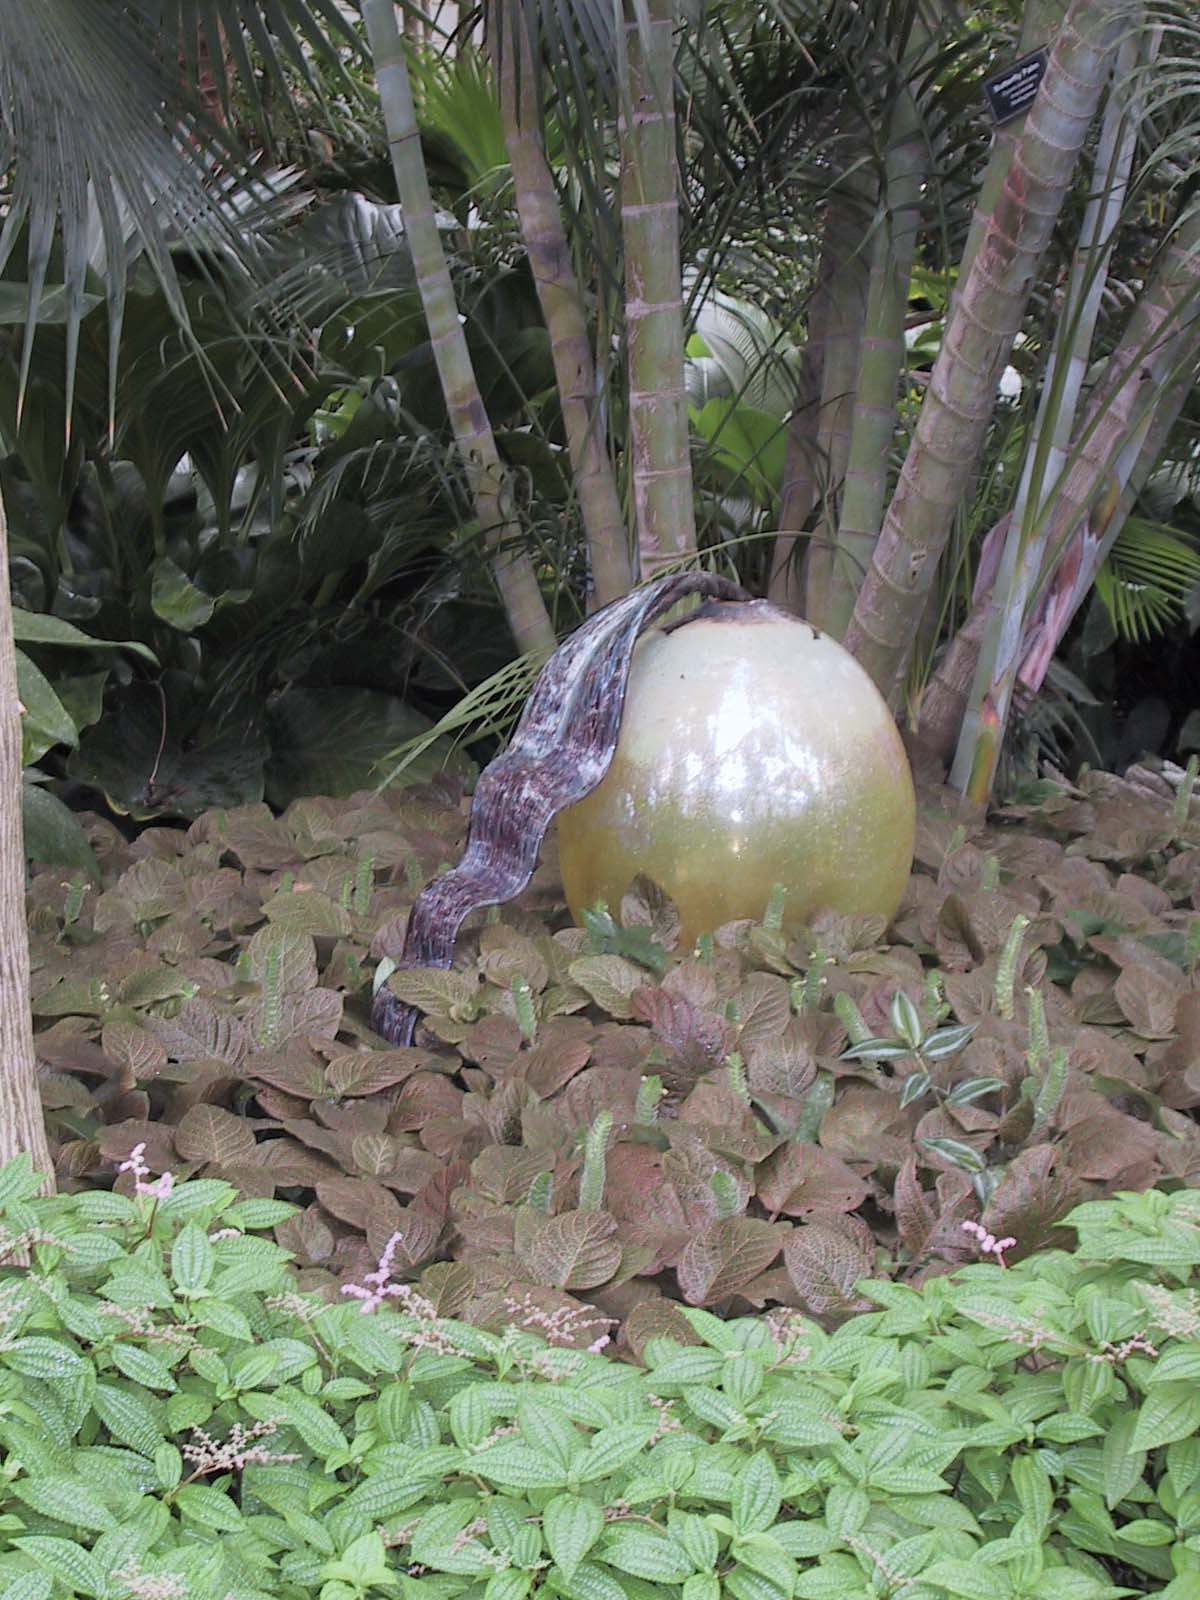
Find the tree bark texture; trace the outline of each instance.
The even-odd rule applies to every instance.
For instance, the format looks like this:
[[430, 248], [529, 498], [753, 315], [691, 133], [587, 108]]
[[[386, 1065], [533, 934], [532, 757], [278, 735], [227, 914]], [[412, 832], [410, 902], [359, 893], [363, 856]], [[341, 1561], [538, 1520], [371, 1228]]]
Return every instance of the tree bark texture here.
[[359, 0], [373, 59], [388, 144], [414, 270], [450, 423], [466, 475], [483, 538], [492, 554], [492, 570], [520, 653], [548, 654], [557, 643], [531, 559], [518, 548], [523, 532], [509, 511], [505, 475], [470, 357], [440, 236], [422, 153], [404, 45], [397, 24], [393, 0]]
[[10, 595], [6, 515], [0, 498], [0, 763], [0, 1166], [23, 1152], [29, 1154], [35, 1170], [46, 1175], [47, 1188], [52, 1187], [53, 1167], [45, 1131], [32, 1029], [28, 939], [25, 915], [26, 873], [22, 828], [22, 735]]
[[520, 228], [548, 333], [572, 471], [588, 548], [594, 603], [601, 606], [629, 591], [633, 582], [627, 530], [605, 432], [595, 365], [582, 293], [575, 275], [555, 181], [545, 153], [532, 45], [517, 0], [505, 0], [500, 9], [500, 44], [496, 53], [502, 115]]
[[623, 30], [621, 103], [618, 129], [621, 159], [620, 195], [625, 277], [625, 301], [631, 477], [642, 581], [648, 580], [667, 568], [687, 564], [697, 552], [687, 402], [684, 378], [684, 340], [674, 93], [674, 0], [649, 0], [645, 8], [628, 0]]
[[955, 299], [916, 428], [845, 641], [887, 696], [895, 696], [958, 506], [969, 493], [994, 409], [999, 379], [1027, 304], [1038, 264], [1047, 247], [1108, 74], [1119, 23], [1119, 0], [1073, 0], [977, 253]]
[[980, 655], [949, 781], [980, 805], [989, 798], [1006, 729], [1020, 655], [1028, 601], [1043, 565], [1048, 535], [1046, 509], [1067, 463], [1106, 281], [1112, 241], [1122, 213], [1137, 136], [1137, 119], [1131, 98], [1141, 45], [1139, 31], [1131, 31], [1119, 45], [1099, 139], [1091, 188], [1042, 385], [1035, 422], [1025, 448], [1025, 460], [997, 579], [992, 587]]

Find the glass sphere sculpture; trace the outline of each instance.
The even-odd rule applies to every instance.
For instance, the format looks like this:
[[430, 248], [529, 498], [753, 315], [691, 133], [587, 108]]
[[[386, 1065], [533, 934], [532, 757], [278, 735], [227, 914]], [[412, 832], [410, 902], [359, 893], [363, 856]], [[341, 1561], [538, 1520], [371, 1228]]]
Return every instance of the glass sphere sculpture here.
[[840, 644], [803, 621], [764, 602], [712, 603], [684, 623], [645, 635], [635, 650], [614, 760], [598, 788], [559, 816], [559, 854], [567, 901], [576, 919], [602, 899], [615, 911], [639, 873], [669, 893], [681, 913], [680, 946], [686, 949], [702, 934], [736, 919], [761, 920], [774, 884], [785, 887], [784, 927], [803, 925], [821, 908], [847, 914], [895, 915], [910, 871], [914, 849], [915, 799], [909, 764], [893, 718], [868, 675]]

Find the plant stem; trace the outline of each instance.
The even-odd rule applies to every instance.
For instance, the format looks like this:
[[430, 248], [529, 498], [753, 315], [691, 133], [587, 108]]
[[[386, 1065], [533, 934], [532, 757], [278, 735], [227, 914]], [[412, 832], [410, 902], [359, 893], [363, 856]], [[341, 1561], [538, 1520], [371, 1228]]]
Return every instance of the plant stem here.
[[582, 294], [574, 272], [555, 181], [545, 153], [541, 132], [541, 112], [532, 46], [517, 0], [507, 0], [501, 5], [499, 48], [495, 51], [503, 123], [521, 232], [548, 332], [571, 465], [588, 547], [594, 600], [601, 606], [629, 591], [633, 581], [627, 530], [603, 427], [596, 373]]
[[1045, 511], [1047, 492], [1052, 496], [1066, 466], [1107, 275], [1112, 245], [1124, 206], [1139, 121], [1131, 96], [1141, 48], [1138, 33], [1130, 32], [1117, 53], [1093, 170], [1093, 182], [1072, 262], [1053, 349], [1050, 354], [999, 571], [990, 595], [979, 658], [949, 781], [976, 804], [984, 804], [990, 793], [1008, 719], [1028, 600], [1043, 563], [1048, 532]]
[[388, 144], [412, 261], [450, 423], [468, 480], [477, 519], [492, 557], [492, 569], [519, 652], [549, 654], [556, 639], [530, 557], [518, 549], [522, 530], [509, 511], [504, 471], [470, 357], [440, 236], [422, 153], [408, 66], [392, 0], [359, 0], [373, 59]]
[[849, 455], [860, 347], [866, 318], [869, 271], [866, 236], [874, 200], [871, 179], [860, 168], [846, 177], [830, 197], [825, 225], [823, 251], [828, 250], [833, 268], [829, 280], [816, 456], [823, 478], [821, 485], [821, 512], [808, 553], [804, 615], [817, 627], [826, 628], [833, 583], [839, 503]]
[[897, 407], [897, 392], [905, 361], [904, 323], [929, 155], [921, 114], [912, 86], [912, 76], [928, 44], [929, 34], [919, 18], [914, 18], [898, 67], [883, 172], [883, 185], [872, 229], [866, 310], [860, 345], [844, 485], [826, 626], [839, 639], [848, 626], [862, 579], [868, 569], [882, 523]]
[[621, 154], [620, 196], [625, 269], [625, 315], [628, 369], [631, 478], [643, 582], [668, 567], [686, 564], [697, 552], [684, 365], [684, 348], [674, 105], [674, 0], [626, 1], [621, 39], [623, 78], [618, 128]]
[[804, 608], [804, 578], [800, 549], [804, 526], [816, 503], [818, 491], [818, 432], [825, 343], [829, 311], [829, 286], [836, 267], [827, 240], [820, 256], [815, 284], [808, 302], [807, 336], [801, 351], [795, 402], [788, 424], [780, 508], [780, 531], [774, 541], [768, 599], [800, 616]]
[[954, 302], [913, 438], [846, 636], [846, 643], [888, 697], [895, 694], [959, 505], [969, 489], [994, 408], [1000, 372], [1021, 323], [1038, 264], [1049, 243], [1107, 76], [1119, 24], [1119, 0], [1073, 0], [978, 250]]
[[1055, 582], [1047, 587], [1026, 637], [1018, 679], [1023, 697], [1038, 692], [1053, 654], [1106, 557], [1154, 465], [1192, 387], [1200, 360], [1200, 211], [1193, 209], [1163, 248], [1121, 340], [1108, 361], [1073, 451], [1074, 461], [1063, 478], [1052, 509], [1046, 571], [1055, 573]]

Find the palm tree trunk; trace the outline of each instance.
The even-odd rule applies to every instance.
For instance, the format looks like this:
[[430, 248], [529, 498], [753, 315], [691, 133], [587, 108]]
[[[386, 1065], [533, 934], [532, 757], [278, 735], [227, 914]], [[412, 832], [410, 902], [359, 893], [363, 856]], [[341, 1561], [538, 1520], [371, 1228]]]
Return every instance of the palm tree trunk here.
[[619, 134], [621, 158], [621, 210], [625, 271], [625, 313], [628, 369], [631, 475], [642, 579], [646, 581], [668, 567], [687, 564], [697, 551], [684, 364], [684, 341], [679, 231], [679, 192], [675, 144], [673, 0], [648, 0], [645, 6], [626, 0], [623, 34], [623, 79]]
[[822, 249], [830, 254], [830, 268], [816, 456], [822, 479], [819, 489], [822, 509], [808, 552], [804, 616], [817, 627], [827, 628], [833, 590], [839, 507], [849, 457], [860, 349], [866, 320], [869, 273], [867, 234], [874, 200], [868, 176], [860, 169], [844, 181], [829, 199]]
[[1038, 263], [1049, 242], [1105, 82], [1119, 23], [1120, 0], [1072, 0], [984, 237], [957, 295], [910, 447], [845, 641], [887, 696], [896, 691], [959, 504], [968, 491], [994, 407], [1000, 373], [1021, 322]]
[[826, 627], [837, 639], [844, 635], [879, 535], [885, 506], [889, 463], [897, 412], [897, 392], [905, 362], [904, 326], [929, 153], [920, 112], [909, 83], [929, 38], [921, 20], [915, 18], [899, 65], [895, 105], [890, 122], [882, 192], [873, 225], [865, 321], [860, 344], [846, 469]]
[[1047, 667], [1157, 460], [1197, 377], [1200, 360], [1200, 214], [1193, 210], [1166, 246], [1132, 314], [1126, 332], [1110, 358], [1080, 434], [1075, 462], [1066, 475], [1052, 511], [1048, 563], [1059, 575], [1049, 587], [1024, 642], [1019, 681], [1024, 698], [1040, 689]]
[[507, 0], [500, 8], [500, 39], [496, 57], [502, 115], [522, 236], [548, 332], [570, 460], [588, 547], [594, 602], [602, 606], [626, 593], [634, 584], [626, 525], [604, 431], [592, 349], [582, 294], [574, 272], [557, 189], [543, 146], [533, 53], [522, 15], [515, 0]]
[[829, 290], [835, 268], [831, 249], [821, 251], [815, 283], [808, 301], [806, 338], [800, 354], [795, 403], [788, 424], [781, 494], [779, 531], [773, 544], [768, 599], [799, 616], [804, 613], [805, 577], [801, 548], [804, 526], [815, 507], [819, 491], [818, 440], [825, 343], [829, 309]]
[[[1075, 447], [1076, 459], [1048, 509], [1046, 570], [1053, 573], [1023, 632], [1016, 697], [1027, 702], [1040, 688], [1049, 664], [1155, 464], [1191, 390], [1200, 356], [1200, 217], [1192, 217], [1167, 246], [1089, 404]], [[923, 697], [918, 737], [923, 749], [950, 757], [957, 737], [968, 684], [974, 677], [987, 614], [987, 595], [982, 594], [946, 654]]]
[[1122, 213], [1137, 136], [1137, 118], [1131, 100], [1138, 65], [1141, 40], [1132, 32], [1118, 49], [1093, 170], [1093, 182], [1064, 295], [1056, 337], [1044, 377], [1035, 424], [1026, 445], [1025, 460], [1000, 569], [990, 597], [979, 658], [949, 781], [978, 805], [988, 800], [1007, 723], [1021, 648], [1028, 599], [1043, 565], [1049, 529], [1045, 509], [1067, 464], [1081, 394], [1106, 281], [1112, 243]]
[[[990, 153], [981, 181], [967, 238], [959, 265], [958, 280], [960, 284], [967, 278], [990, 224], [995, 206], [1010, 172], [1013, 157], [1028, 113], [1006, 123], [995, 132]], [[1023, 56], [1039, 48], [1061, 28], [1067, 0], [1028, 0], [1023, 8], [1022, 23], [1017, 55]]]
[[508, 511], [504, 472], [470, 357], [436, 223], [436, 215], [422, 155], [409, 74], [393, 0], [359, 0], [373, 59], [389, 148], [410, 251], [450, 423], [471, 491], [475, 512], [492, 557], [492, 570], [520, 653], [547, 654], [555, 647], [555, 636], [530, 558], [518, 550], [521, 530]]
[[29, 1154], [35, 1170], [46, 1175], [47, 1187], [52, 1187], [53, 1166], [45, 1132], [32, 1030], [28, 938], [25, 916], [26, 876], [22, 829], [22, 735], [10, 595], [6, 515], [0, 498], [0, 1166], [22, 1153]]

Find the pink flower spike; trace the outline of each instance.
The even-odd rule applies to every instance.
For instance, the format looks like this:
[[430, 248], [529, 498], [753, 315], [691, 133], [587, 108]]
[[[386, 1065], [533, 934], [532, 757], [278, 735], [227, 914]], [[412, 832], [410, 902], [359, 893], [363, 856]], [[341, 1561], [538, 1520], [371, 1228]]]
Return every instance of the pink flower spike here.
[[142, 1142], [133, 1147], [126, 1161], [120, 1164], [118, 1168], [118, 1173], [132, 1172], [139, 1183], [148, 1175], [149, 1169], [144, 1160], [146, 1145]]
[[135, 1190], [138, 1195], [151, 1198], [157, 1202], [165, 1200], [173, 1190], [174, 1182], [173, 1174], [167, 1170], [153, 1183], [147, 1183], [139, 1179], [135, 1184]]

